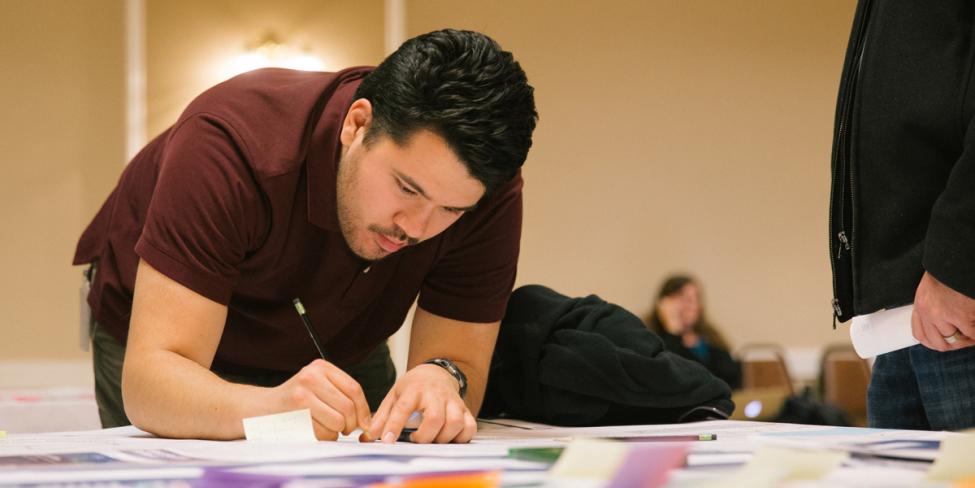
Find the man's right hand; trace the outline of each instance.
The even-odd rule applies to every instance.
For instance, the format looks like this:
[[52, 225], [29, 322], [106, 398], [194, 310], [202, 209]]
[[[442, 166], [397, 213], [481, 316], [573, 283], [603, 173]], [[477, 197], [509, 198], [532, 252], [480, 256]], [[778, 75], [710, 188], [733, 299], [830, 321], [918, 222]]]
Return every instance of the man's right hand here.
[[942, 352], [975, 346], [975, 300], [957, 291], [942, 283], [929, 273], [925, 272], [917, 288], [912, 316], [912, 331], [915, 338], [928, 348]]
[[132, 316], [122, 374], [122, 392], [127, 416], [135, 426], [162, 437], [230, 440], [244, 437], [241, 419], [307, 408], [311, 411], [315, 433], [319, 439], [336, 439], [339, 433], [348, 433], [360, 426], [369, 426], [369, 407], [359, 384], [336, 366], [323, 360], [314, 360], [280, 386], [269, 388], [233, 383], [224, 380], [210, 370], [226, 321], [227, 307], [196, 293], [156, 270], [141, 260], [136, 277]]
[[317, 359], [304, 367], [286, 382], [273, 389], [280, 402], [280, 411], [300, 410], [306, 408], [310, 409], [316, 437], [320, 440], [336, 440], [339, 433], [347, 435], [361, 426], [365, 431], [371, 423], [370, 410], [361, 386], [349, 375], [333, 364], [321, 359]]

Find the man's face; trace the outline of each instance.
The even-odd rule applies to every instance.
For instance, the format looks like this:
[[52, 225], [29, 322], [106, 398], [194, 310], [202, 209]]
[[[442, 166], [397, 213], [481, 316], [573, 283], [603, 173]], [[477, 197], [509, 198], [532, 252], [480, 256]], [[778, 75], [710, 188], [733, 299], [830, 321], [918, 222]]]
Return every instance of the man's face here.
[[386, 136], [377, 137], [368, 147], [361, 142], [367, 128], [362, 127], [355, 131], [351, 143], [346, 146], [339, 164], [337, 179], [337, 210], [342, 233], [351, 250], [361, 258], [371, 261], [380, 259], [409, 245], [413, 245], [441, 233], [475, 205], [485, 192], [484, 186], [471, 175], [440, 135], [426, 130], [415, 132], [402, 147]]

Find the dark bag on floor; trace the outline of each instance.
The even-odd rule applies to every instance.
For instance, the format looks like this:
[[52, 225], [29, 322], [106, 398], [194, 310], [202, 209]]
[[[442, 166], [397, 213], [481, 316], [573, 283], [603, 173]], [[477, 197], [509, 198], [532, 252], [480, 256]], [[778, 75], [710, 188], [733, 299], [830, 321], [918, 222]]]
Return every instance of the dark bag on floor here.
[[728, 417], [734, 409], [728, 385], [713, 375], [701, 364], [685, 359], [665, 350], [661, 339], [645, 327], [640, 319], [618, 306], [608, 303], [594, 295], [572, 299], [540, 285], [528, 285], [515, 290], [510, 300], [493, 357], [485, 400], [480, 415], [484, 417], [504, 416], [564, 426], [585, 426], [681, 422]]
[[801, 394], [788, 396], [784, 402], [780, 411], [773, 420], [775, 422], [820, 425], [845, 426], [852, 426], [853, 424], [846, 412], [839, 407], [819, 401], [814, 398], [810, 389], [806, 387]]

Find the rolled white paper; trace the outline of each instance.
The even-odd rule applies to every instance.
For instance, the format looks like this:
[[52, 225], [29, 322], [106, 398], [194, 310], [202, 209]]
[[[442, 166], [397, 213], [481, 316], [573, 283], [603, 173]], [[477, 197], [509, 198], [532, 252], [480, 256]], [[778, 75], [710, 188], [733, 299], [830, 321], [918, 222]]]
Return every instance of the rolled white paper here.
[[861, 358], [869, 358], [915, 345], [920, 343], [912, 336], [911, 321], [913, 309], [913, 304], [890, 309], [883, 310], [869, 314], [854, 317], [850, 326], [850, 333], [851, 341], [856, 352]]

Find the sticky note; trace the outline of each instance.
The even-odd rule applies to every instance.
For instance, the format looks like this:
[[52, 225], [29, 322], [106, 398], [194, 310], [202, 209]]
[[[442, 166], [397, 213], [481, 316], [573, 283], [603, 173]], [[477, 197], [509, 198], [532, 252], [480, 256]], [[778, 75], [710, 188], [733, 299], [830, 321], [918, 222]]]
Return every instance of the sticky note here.
[[303, 441], [316, 442], [311, 416], [309, 409], [299, 410], [263, 416], [246, 418], [242, 420], [246, 439], [250, 441]]
[[766, 446], [758, 449], [755, 454], [742, 471], [758, 477], [772, 479], [776, 476], [762, 476], [762, 473], [778, 473], [780, 478], [788, 480], [816, 480], [822, 478], [841, 465], [849, 456], [846, 452], [840, 451], [793, 449]]
[[975, 466], [972, 462], [972, 454], [975, 450], [975, 434], [965, 434], [954, 436], [949, 436], [942, 440], [938, 456], [928, 473], [928, 481], [952, 482], [975, 477]]
[[0, 430], [0, 439], [4, 439], [6, 436], [6, 431]]
[[689, 443], [669, 443], [661, 445], [642, 444], [631, 447], [622, 464], [606, 488], [627, 488], [637, 486], [644, 488], [655, 488], [663, 485], [667, 480], [670, 471], [686, 464], [687, 454], [689, 450]]
[[766, 471], [776, 471], [784, 473], [786, 479], [814, 480], [821, 478], [840, 466], [848, 456], [847, 452], [838, 451], [793, 449], [764, 446], [758, 449], [753, 457], [743, 470]]
[[756, 451], [747, 465], [737, 471], [721, 476], [701, 485], [708, 488], [715, 487], [725, 488], [729, 486], [748, 486], [754, 488], [771, 488], [779, 486], [787, 480], [814, 480], [822, 478], [841, 465], [849, 454], [840, 451], [795, 449], [763, 446]]
[[553, 466], [550, 471], [551, 476], [562, 478], [578, 478], [602, 480], [609, 481], [614, 477], [624, 461], [629, 449], [628, 443], [603, 440], [589, 439], [574, 439], [564, 450], [558, 460]]

